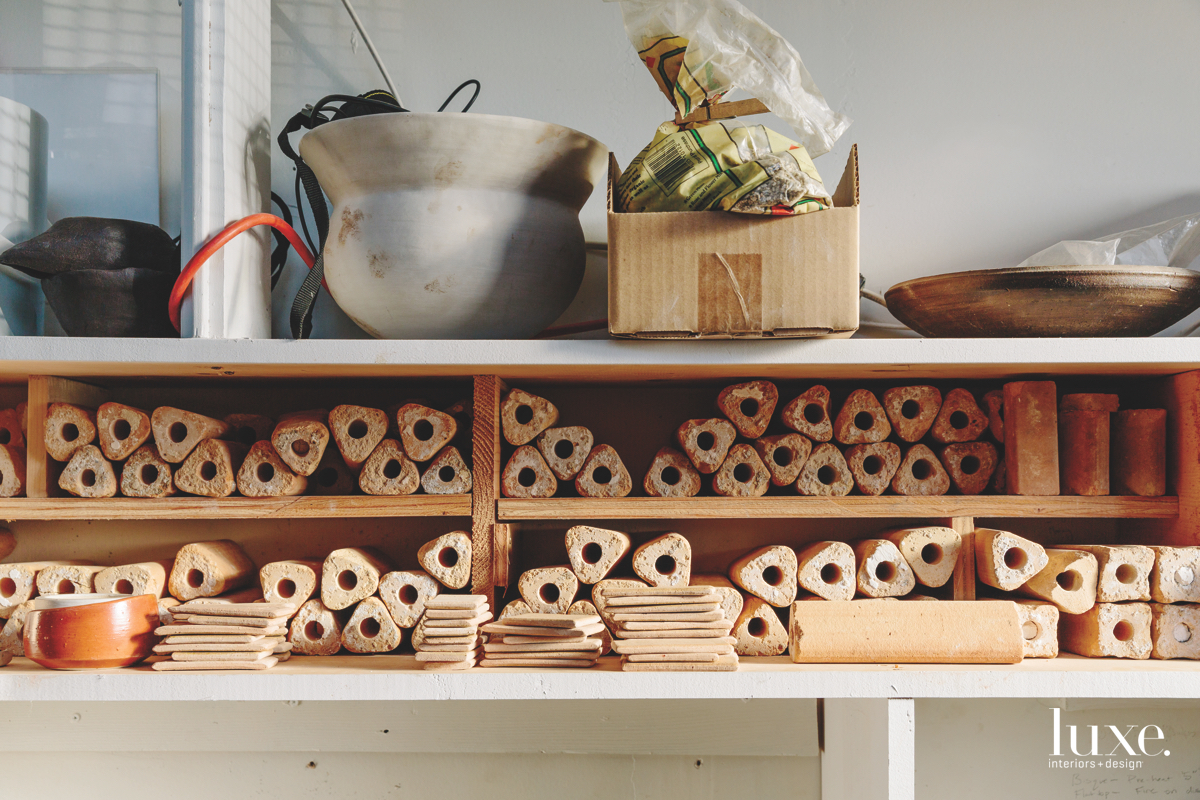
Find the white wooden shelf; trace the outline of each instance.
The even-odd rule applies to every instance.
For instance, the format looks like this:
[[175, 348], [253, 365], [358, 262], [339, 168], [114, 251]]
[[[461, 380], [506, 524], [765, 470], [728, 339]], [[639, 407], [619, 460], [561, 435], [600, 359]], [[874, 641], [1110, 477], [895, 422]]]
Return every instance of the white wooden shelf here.
[[98, 671], [47, 671], [23, 658], [0, 670], [0, 701], [311, 701], [513, 700], [550, 699], [571, 700], [666, 699], [823, 698], [1200, 698], [1200, 663], [1184, 661], [1137, 661], [1060, 656], [1056, 659], [1028, 659], [1017, 665], [796, 665], [784, 657], [744, 659], [737, 673], [623, 673], [612, 656], [588, 670], [475, 669], [465, 673], [425, 673], [412, 656], [297, 657], [263, 673], [157, 673], [146, 667]]

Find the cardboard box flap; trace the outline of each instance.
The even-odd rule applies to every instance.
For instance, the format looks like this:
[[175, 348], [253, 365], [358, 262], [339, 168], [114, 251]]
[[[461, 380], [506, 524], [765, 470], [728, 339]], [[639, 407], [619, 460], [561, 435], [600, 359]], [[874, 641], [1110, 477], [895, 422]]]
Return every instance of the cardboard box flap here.
[[859, 172], [857, 144], [853, 144], [845, 170], [836, 190], [832, 196], [834, 207], [858, 207], [860, 202], [859, 189]]

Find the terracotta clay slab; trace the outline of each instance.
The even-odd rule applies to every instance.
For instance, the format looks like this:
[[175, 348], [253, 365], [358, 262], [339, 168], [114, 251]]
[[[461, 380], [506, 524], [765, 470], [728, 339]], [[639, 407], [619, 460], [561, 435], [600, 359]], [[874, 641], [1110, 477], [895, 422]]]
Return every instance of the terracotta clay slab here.
[[643, 487], [648, 496], [657, 497], [692, 497], [699, 493], [702, 487], [701, 477], [688, 458], [683, 453], [665, 446], [658, 451], [644, 478]]
[[833, 437], [833, 426], [831, 408], [831, 394], [825, 386], [815, 385], [787, 404], [781, 413], [781, 420], [786, 426], [816, 442], [830, 442]]
[[564, 613], [546, 612], [548, 613], [535, 613], [518, 617], [511, 620], [510, 624], [521, 626], [528, 626], [561, 629], [576, 629], [590, 627], [601, 622], [599, 615], [579, 615]]
[[[285, 624], [279, 624], [266, 628], [250, 626], [224, 625], [201, 625], [185, 622], [176, 624], [172, 622], [162, 625], [154, 630], [156, 635], [170, 638], [177, 637], [188, 637], [200, 635], [228, 636], [241, 635], [256, 639], [285, 634], [287, 629]], [[163, 598], [168, 601], [174, 598]]]
[[381, 577], [392, 568], [383, 554], [371, 548], [343, 548], [332, 552], [327, 556], [322, 566], [321, 589], [321, 598], [326, 607], [336, 611], [346, 608], [376, 593]]
[[557, 480], [542, 456], [534, 446], [524, 445], [516, 449], [506, 464], [501, 477], [501, 489], [503, 496], [513, 498], [553, 498], [558, 486]]
[[889, 486], [901, 463], [901, 450], [897, 444], [890, 442], [875, 443], [854, 445], [846, 449], [845, 457], [855, 483], [862, 494], [870, 496], [880, 496]]
[[472, 475], [458, 449], [453, 446], [446, 446], [435, 456], [421, 477], [421, 485], [427, 494], [442, 495], [470, 494], [473, 484]]
[[[574, 657], [598, 655], [602, 647], [602, 641], [598, 638], [586, 638], [563, 641], [554, 640], [544, 641], [526, 641], [510, 644], [506, 638], [504, 642], [496, 643], [487, 643], [483, 646], [485, 653], [521, 653], [550, 652], [579, 654]], [[537, 637], [511, 637], [515, 639], [533, 639]]]
[[[719, 606], [723, 600], [722, 595], [715, 590], [703, 595], [670, 596], [666, 595], [624, 596], [606, 598], [606, 604], [610, 610], [614, 611], [645, 607], [663, 610], [674, 610], [670, 607], [681, 606], [685, 609], [701, 610], [700, 606]], [[692, 585], [697, 585], [694, 578]], [[724, 585], [731, 585], [727, 580]]]
[[[423, 545], [418, 551], [418, 560], [424, 570], [446, 587], [452, 589], [460, 589], [466, 587], [470, 580], [472, 556], [472, 548], [470, 534], [462, 531], [455, 531], [440, 536]], [[427, 608], [434, 599], [444, 603], [446, 596], [439, 595], [427, 601]]]
[[1147, 601], [1151, 599], [1150, 578], [1156, 561], [1152, 548], [1136, 545], [1105, 546], [1101, 545], [1073, 545], [1062, 548], [1086, 551], [1096, 557], [1099, 568], [1096, 600], [1100, 602]]
[[1148, 603], [1099, 603], [1085, 613], [1077, 615], [1065, 614], [1060, 617], [1059, 630], [1059, 649], [1090, 657], [1111, 657], [1137, 659], [1149, 659], [1152, 650], [1151, 635], [1152, 614]]
[[427, 600], [427, 608], [434, 609], [446, 609], [481, 608], [489, 605], [487, 596], [481, 595], [461, 595], [439, 594]]
[[140, 595], [147, 594], [162, 597], [167, 585], [167, 580], [173, 565], [172, 559], [109, 567], [96, 574], [94, 580], [94, 588], [97, 593], [108, 594]]
[[1186, 602], [1200, 602], [1200, 547], [1151, 547], [1155, 554], [1155, 563], [1151, 574], [1150, 591], [1153, 601], [1161, 603]]
[[833, 424], [834, 437], [836, 441], [847, 445], [882, 442], [891, 434], [892, 427], [882, 406], [871, 391], [860, 389], [852, 392], [846, 400], [839, 412]]
[[400, 628], [413, 628], [426, 610], [428, 601], [439, 594], [440, 587], [437, 581], [430, 575], [422, 571], [393, 571], [383, 576], [378, 587], [379, 597], [383, 601], [394, 621]]
[[338, 405], [329, 412], [328, 421], [329, 431], [344, 462], [349, 469], [357, 471], [387, 434], [389, 423], [388, 415], [382, 409], [351, 405]]
[[150, 416], [143, 410], [122, 404], [109, 402], [99, 406], [96, 413], [96, 424], [100, 447], [105, 457], [111, 461], [123, 461], [146, 442], [152, 434]]
[[523, 626], [513, 625], [507, 621], [503, 623], [490, 623], [482, 625], [481, 630], [491, 635], [503, 636], [506, 641], [513, 636], [525, 636], [558, 639], [565, 639], [580, 640], [598, 635], [606, 628], [602, 623], [580, 628], [548, 628], [532, 626]]
[[628, 554], [632, 546], [630, 537], [626, 533], [580, 524], [569, 529], [564, 537], [570, 566], [580, 581], [585, 584], [595, 584], [604, 579], [621, 560]]
[[420, 486], [420, 477], [416, 466], [405, 454], [399, 442], [393, 439], [383, 439], [364, 463], [358, 478], [359, 487], [367, 494], [386, 496], [401, 496], [415, 493]]
[[117, 479], [110, 462], [104, 458], [99, 448], [92, 445], [84, 445], [73, 452], [67, 465], [59, 476], [58, 484], [60, 488], [78, 497], [95, 498], [115, 497], [118, 487]]
[[723, 388], [717, 399], [717, 407], [731, 422], [740, 434], [749, 439], [754, 439], [763, 435], [769, 425], [779, 398], [778, 389], [773, 383], [766, 381], [752, 381]]
[[283, 641], [282, 633], [278, 636], [243, 634], [179, 634], [167, 636], [162, 640], [161, 645], [212, 644], [250, 644], [256, 642], [269, 642]]
[[174, 615], [205, 615], [217, 617], [255, 618], [271, 620], [280, 620], [290, 618], [298, 608], [290, 603], [270, 603], [262, 602], [230, 603], [220, 602], [221, 598], [200, 598], [178, 605], [173, 610]]
[[1020, 621], [1023, 640], [1024, 654], [1025, 658], [1056, 658], [1059, 651], [1058, 638], [1059, 610], [1054, 604], [1032, 600], [1020, 600], [1015, 603]]
[[1059, 464], [1056, 384], [1049, 381], [1022, 381], [1005, 384], [1004, 389], [1006, 483], [1009, 494], [1033, 496], [1053, 496], [1059, 494]]
[[275, 666], [281, 660], [275, 656], [269, 656], [260, 660], [254, 661], [194, 661], [184, 662], [172, 660], [155, 662], [150, 666], [157, 671], [199, 671], [222, 670], [239, 670], [262, 671], [267, 670]]
[[714, 595], [711, 603], [688, 603], [665, 605], [661, 604], [620, 606], [609, 605], [609, 611], [614, 615], [620, 615], [619, 619], [629, 620], [634, 619], [648, 619], [648, 617], [635, 615], [682, 614], [708, 614], [722, 609], [718, 596]]
[[490, 668], [507, 667], [569, 668], [588, 668], [594, 665], [596, 661], [588, 660], [557, 660], [538, 658], [512, 659], [499, 660], [494, 658], [483, 658], [479, 663], [480, 667]]
[[[568, 614], [586, 614], [599, 616], [598, 610], [590, 600], [584, 599], [578, 599], [568, 609]], [[606, 624], [604, 630], [600, 632], [599, 637], [601, 644], [600, 655], [605, 655], [611, 651], [611, 646], [613, 638]], [[583, 641], [592, 641], [586, 639]]]
[[729, 571], [730, 580], [740, 588], [776, 607], [785, 607], [795, 600], [797, 589], [797, 556], [791, 548], [780, 545], [764, 547], [746, 554], [732, 564]]
[[296, 606], [302, 605], [317, 593], [323, 566], [322, 562], [306, 560], [287, 560], [274, 562], [264, 565], [259, 571], [259, 580], [264, 599], [268, 603], [286, 603]]
[[988, 442], [977, 441], [946, 445], [939, 455], [940, 461], [945, 468], [954, 489], [961, 495], [980, 495], [986, 490], [1000, 462], [1000, 457], [994, 445]]
[[914, 444], [905, 454], [891, 484], [892, 488], [897, 494], [909, 496], [938, 496], [946, 494], [950, 487], [950, 479], [940, 461], [930, 448], [922, 444]]
[[229, 432], [230, 426], [222, 421], [181, 409], [163, 406], [155, 409], [151, 416], [151, 424], [155, 445], [161, 457], [169, 463], [174, 464], [182, 463], [200, 442], [207, 439], [221, 438]]
[[352, 494], [358, 485], [357, 478], [345, 464], [339, 452], [334, 448], [327, 448], [316, 470], [310, 477], [307, 489], [308, 494], [327, 496], [343, 496]]
[[1163, 496], [1166, 492], [1166, 411], [1161, 409], [1119, 410], [1112, 419], [1112, 491], [1120, 495], [1151, 496]]
[[66, 403], [51, 403], [47, 410], [43, 435], [46, 451], [50, 458], [60, 462], [67, 462], [76, 450], [95, 441], [97, 434], [95, 422], [95, 413], [89, 409]]
[[542, 432], [536, 441], [537, 447], [549, 467], [558, 480], [569, 481], [574, 480], [591, 452], [594, 444], [593, 434], [588, 428], [580, 426], [550, 428]]
[[280, 417], [271, 436], [271, 442], [284, 462], [295, 474], [307, 477], [315, 472], [322, 458], [330, 439], [328, 424], [329, 412], [323, 409], [313, 409], [285, 414]]
[[[155, 646], [152, 651], [159, 654], [188, 653], [198, 654], [203, 653], [255, 653], [265, 655], [272, 654], [277, 643], [283, 642], [282, 637], [260, 637], [248, 642], [235, 643], [231, 642], [187, 641], [172, 643], [165, 642]], [[172, 638], [182, 640], [214, 638], [201, 636], [194, 637], [180, 636]], [[195, 660], [193, 659], [176, 659], [180, 660]]]
[[168, 587], [171, 595], [184, 602], [200, 597], [211, 597], [252, 585], [257, 575], [255, 564], [235, 542], [228, 540], [217, 540], [186, 545], [178, 551], [168, 582]]
[[740, 443], [730, 448], [726, 458], [715, 474], [713, 480], [713, 489], [716, 494], [732, 497], [758, 497], [765, 494], [771, 483], [770, 473], [755, 449], [748, 444]]
[[342, 632], [342, 644], [347, 650], [357, 653], [381, 653], [393, 651], [402, 643], [402, 629], [394, 623], [383, 602], [377, 597], [368, 597], [358, 604]]
[[534, 613], [551, 614], [564, 614], [573, 601], [579, 589], [579, 580], [569, 566], [556, 566], [528, 570], [521, 575], [518, 581], [518, 591]]
[[732, 629], [733, 636], [736, 640], [735, 651], [739, 656], [775, 656], [784, 653], [788, 645], [788, 633], [774, 608], [755, 596], [748, 596], [745, 600], [745, 604]]
[[796, 602], [791, 609], [789, 651], [795, 663], [1019, 663], [1023, 655], [1021, 628], [1014, 604], [1001, 602], [953, 601], [935, 602], [885, 602], [864, 600], [839, 603], [817, 602]]
[[630, 640], [617, 639], [614, 643], [614, 651], [619, 654], [646, 653], [658, 653], [675, 652], [679, 653], [696, 652], [716, 652], [720, 654], [730, 653], [737, 642], [735, 638], [730, 636], [697, 642], [690, 639]]
[[622, 660], [622, 671], [631, 672], [698, 672], [702, 671], [715, 672], [728, 672], [737, 671], [739, 666], [737, 655], [719, 657], [716, 661], [704, 663], [698, 662], [643, 663]]
[[882, 404], [895, 433], [902, 441], [914, 443], [924, 437], [934, 423], [942, 404], [942, 393], [934, 386], [908, 386], [891, 388], [883, 393]]
[[591, 598], [606, 625], [611, 628], [614, 624], [608, 606], [606, 592], [621, 589], [644, 589], [649, 588], [648, 584], [639, 579], [606, 579], [599, 582], [592, 587]]
[[726, 456], [736, 437], [736, 430], [730, 422], [721, 418], [688, 420], [676, 430], [676, 439], [685, 455], [691, 460], [697, 471], [703, 474], [710, 474], [716, 471], [724, 461]]
[[1096, 557], [1090, 553], [1078, 550], [1046, 549], [1048, 564], [1016, 591], [1022, 595], [1051, 602], [1064, 612], [1075, 615], [1084, 613], [1096, 603], [1098, 566]]
[[223, 417], [223, 421], [231, 427], [225, 437], [249, 446], [259, 441], [269, 440], [276, 424], [272, 418], [259, 414], [234, 413]]
[[812, 451], [812, 442], [801, 434], [789, 433], [784, 435], [766, 436], [755, 440], [752, 444], [770, 473], [772, 484], [776, 486], [789, 486], [797, 480], [804, 465]]
[[237, 473], [249, 449], [240, 443], [213, 439], [206, 439], [198, 443], [181, 465], [175, 471], [173, 477], [176, 488], [186, 493], [208, 497], [229, 497], [237, 488]]
[[687, 587], [690, 581], [692, 557], [691, 545], [686, 538], [676, 533], [667, 533], [643, 544], [635, 550], [632, 563], [635, 574], [654, 587]]
[[949, 580], [957, 563], [961, 545], [961, 535], [952, 528], [935, 526], [893, 530], [880, 536], [895, 544], [912, 570], [917, 582], [927, 587], [941, 587]]
[[290, 496], [303, 494], [307, 486], [307, 479], [292, 472], [282, 460], [273, 446], [269, 441], [258, 441], [251, 446], [237, 473], [237, 489], [243, 495], [249, 497], [267, 497]]
[[154, 445], [144, 445], [136, 450], [126, 461], [121, 470], [120, 487], [121, 494], [128, 497], [166, 497], [176, 493], [173, 478], [171, 465], [160, 457]]
[[799, 587], [824, 599], [834, 601], [852, 600], [856, 590], [856, 575], [854, 550], [848, 543], [837, 541], [826, 541], [810, 544], [798, 554], [797, 579]]
[[947, 444], [974, 441], [988, 428], [988, 417], [979, 406], [970, 392], [961, 388], [952, 389], [945, 397], [930, 432], [931, 439], [941, 444]]
[[835, 445], [826, 443], [816, 446], [805, 463], [796, 482], [796, 489], [800, 494], [810, 496], [847, 496], [854, 487], [852, 474], [841, 451]]
[[594, 447], [575, 479], [576, 491], [583, 497], [626, 497], [632, 490], [632, 478], [615, 449], [605, 443]]
[[619, 630], [620, 637], [627, 639], [652, 639], [675, 638], [700, 639], [719, 638], [728, 636], [731, 632], [732, 620], [722, 620], [719, 627], [704, 628], [698, 627], [686, 627], [674, 624], [661, 628], [653, 628], [647, 627], [661, 623], [627, 623], [636, 627], [624, 627]]
[[613, 618], [619, 626], [627, 622], [671, 622], [692, 624], [697, 623], [723, 621], [724, 617], [723, 612], [718, 608], [712, 611], [704, 612], [681, 612], [677, 613], [661, 612], [622, 613], [626, 610], [610, 608], [610, 612]]
[[26, 494], [26, 454], [23, 448], [17, 446], [0, 444], [0, 497], [17, 497]]
[[905, 595], [912, 591], [916, 583], [913, 571], [895, 544], [886, 539], [868, 539], [857, 542], [854, 547], [858, 567], [856, 577], [858, 592], [868, 597], [875, 598], [896, 597]]
[[208, 626], [218, 626], [227, 625], [235, 627], [256, 627], [268, 630], [279, 627], [287, 622], [287, 617], [268, 618], [258, 617], [239, 617], [192, 614], [173, 614], [174, 623], [184, 623]]
[[531, 442], [541, 433], [555, 424], [559, 417], [559, 410], [547, 400], [519, 389], [513, 388], [504, 396], [500, 409], [502, 432], [509, 444], [520, 446]]
[[1009, 532], [977, 527], [973, 536], [975, 545], [977, 574], [979, 579], [988, 585], [1004, 591], [1015, 590], [1043, 569], [1049, 561], [1042, 545]]
[[1168, 605], [1156, 603], [1149, 603], [1152, 615], [1151, 634], [1151, 657], [1157, 659], [1182, 658], [1196, 660], [1200, 659], [1200, 604], [1182, 604]]
[[1108, 495], [1110, 486], [1110, 415], [1119, 409], [1118, 395], [1102, 394], [1068, 394], [1061, 397], [1059, 411], [1059, 445], [1062, 493], [1069, 495], [1096, 496]]
[[715, 574], [693, 574], [689, 583], [694, 586], [711, 586], [720, 599], [725, 619], [730, 620], [736, 620], [741, 613], [744, 603], [743, 595], [726, 576]]
[[83, 565], [53, 565], [41, 570], [37, 573], [37, 590], [40, 595], [76, 594], [90, 594], [95, 592], [95, 577], [106, 567]]
[[402, 406], [397, 412], [397, 422], [400, 438], [406, 453], [414, 462], [423, 463], [431, 459], [454, 438], [457, 432], [457, 422], [453, 417], [444, 412], [415, 403], [410, 403]]
[[644, 585], [637, 581], [617, 579], [603, 582], [603, 586], [597, 585], [594, 590], [594, 594], [602, 589], [602, 593], [607, 597], [648, 596], [662, 596], [666, 597], [707, 595], [712, 594], [711, 589], [705, 586], [676, 585], [660, 586]]

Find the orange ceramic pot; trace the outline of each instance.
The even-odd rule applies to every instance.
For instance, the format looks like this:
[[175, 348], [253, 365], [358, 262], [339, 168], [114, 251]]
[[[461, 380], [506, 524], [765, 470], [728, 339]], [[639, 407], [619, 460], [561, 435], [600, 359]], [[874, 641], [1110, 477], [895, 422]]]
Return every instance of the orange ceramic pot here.
[[153, 632], [159, 624], [157, 601], [153, 595], [141, 595], [69, 607], [34, 610], [27, 615], [23, 635], [26, 657], [44, 667], [54, 669], [93, 669], [123, 667], [138, 663], [149, 656], [158, 639]]

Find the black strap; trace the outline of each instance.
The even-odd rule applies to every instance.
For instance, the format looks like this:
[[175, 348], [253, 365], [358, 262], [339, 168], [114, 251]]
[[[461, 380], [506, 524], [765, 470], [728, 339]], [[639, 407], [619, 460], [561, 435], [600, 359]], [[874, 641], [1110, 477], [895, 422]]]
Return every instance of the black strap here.
[[319, 242], [314, 264], [305, 277], [293, 303], [290, 316], [290, 325], [293, 339], [306, 339], [311, 335], [313, 309], [322, 284], [324, 271], [323, 252], [328, 233], [329, 221], [328, 212], [322, 191], [315, 175], [308, 165], [301, 158], [297, 163], [298, 174], [313, 213]]

